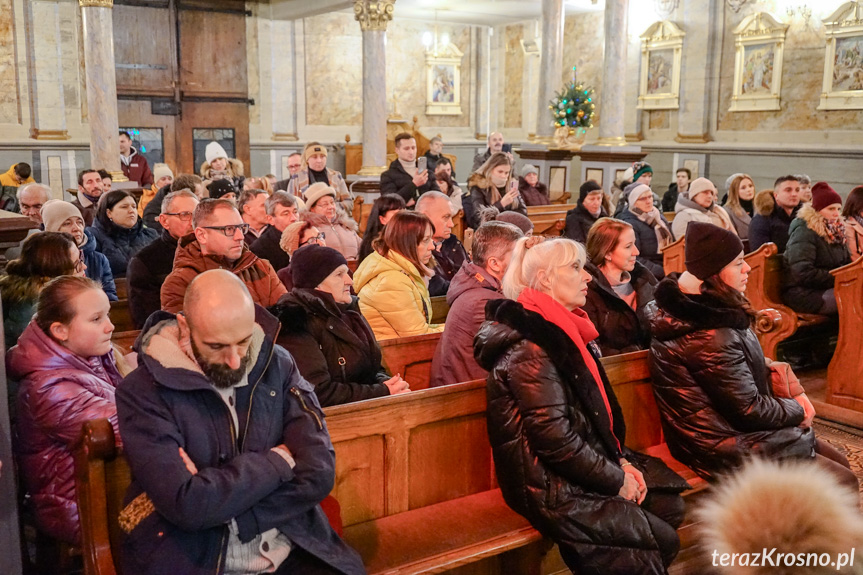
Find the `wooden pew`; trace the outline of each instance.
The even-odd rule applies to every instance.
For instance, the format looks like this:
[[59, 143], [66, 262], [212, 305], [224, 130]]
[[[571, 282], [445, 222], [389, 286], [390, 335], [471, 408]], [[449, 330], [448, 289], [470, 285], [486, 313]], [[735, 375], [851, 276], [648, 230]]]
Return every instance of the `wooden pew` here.
[[115, 278], [115, 283], [117, 295], [119, 300], [128, 300], [128, 294], [127, 281], [125, 277], [120, 278]]
[[830, 271], [835, 278], [835, 291], [839, 312], [839, 334], [837, 346], [827, 370], [827, 403], [853, 410], [863, 412], [863, 341], [861, 334], [863, 327], [863, 256], [850, 264]]
[[384, 366], [391, 375], [400, 374], [402, 378], [410, 384], [412, 390], [420, 390], [429, 388], [431, 373], [431, 365], [434, 354], [441, 338], [441, 332], [422, 335], [378, 341], [382, 353]]
[[360, 236], [363, 236], [368, 223], [368, 219], [371, 212], [372, 207], [371, 203], [366, 204], [363, 197], [356, 195], [353, 201], [354, 203], [352, 215], [358, 225], [358, 232]]
[[553, 204], [542, 206], [527, 206], [527, 214], [534, 226], [533, 234], [555, 237], [561, 236], [564, 230], [566, 213], [572, 206], [565, 204]]
[[432, 311], [432, 315], [431, 324], [441, 324], [445, 323], [450, 307], [446, 300], [446, 296], [435, 296], [431, 297]]
[[112, 343], [120, 349], [124, 353], [128, 353], [132, 351], [132, 348], [136, 340], [140, 333], [138, 330], [124, 331], [115, 330], [111, 339]]
[[111, 302], [111, 306], [109, 314], [109, 318], [114, 325], [117, 332], [123, 332], [130, 331], [135, 329], [128, 304], [128, 300], [118, 300], [120, 301]]
[[663, 266], [666, 276], [672, 273], [682, 273], [686, 270], [685, 265], [685, 238], [682, 237], [672, 243], [662, 248], [663, 262]]
[[672, 211], [670, 212], [663, 212], [663, 214], [668, 223], [671, 223], [676, 215], [677, 212]]

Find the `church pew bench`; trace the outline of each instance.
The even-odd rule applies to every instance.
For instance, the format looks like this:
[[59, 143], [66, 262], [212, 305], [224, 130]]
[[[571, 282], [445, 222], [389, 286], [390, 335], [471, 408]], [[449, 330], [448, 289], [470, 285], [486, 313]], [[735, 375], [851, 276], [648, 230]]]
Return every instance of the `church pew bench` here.
[[533, 234], [539, 236], [541, 235], [553, 237], [557, 237], [561, 236], [565, 227], [565, 220], [566, 214], [571, 206], [564, 204], [552, 204], [541, 206], [527, 206], [527, 215], [534, 226]]
[[431, 365], [434, 354], [441, 338], [441, 332], [422, 335], [384, 340], [378, 342], [381, 349], [384, 366], [391, 375], [400, 374], [402, 378], [410, 384], [412, 390], [420, 390], [429, 388], [431, 373]]
[[435, 296], [430, 298], [431, 300], [432, 314], [431, 324], [441, 324], [445, 323], [450, 307], [446, 300], [446, 296]]
[[666, 276], [672, 273], [682, 273], [686, 270], [685, 265], [685, 238], [681, 237], [672, 243], [662, 248], [663, 262], [663, 268]]
[[127, 281], [125, 277], [116, 278], [114, 279], [118, 300], [127, 300], [128, 296]]
[[128, 303], [128, 300], [119, 300], [110, 303], [109, 318], [115, 327], [115, 331], [122, 332], [130, 331], [135, 329]]
[[831, 271], [835, 279], [835, 292], [839, 313], [839, 333], [837, 346], [827, 370], [827, 403], [863, 412], [863, 364], [860, 360], [863, 355], [863, 337], [860, 332], [863, 327], [863, 256], [849, 264]]
[[663, 214], [666, 220], [670, 223], [671, 223], [676, 215], [677, 212], [672, 211], [670, 212], [663, 212]]
[[118, 331], [116, 327], [111, 339], [113, 344], [119, 348], [122, 352], [127, 354], [132, 351], [132, 347], [140, 333], [139, 330]]

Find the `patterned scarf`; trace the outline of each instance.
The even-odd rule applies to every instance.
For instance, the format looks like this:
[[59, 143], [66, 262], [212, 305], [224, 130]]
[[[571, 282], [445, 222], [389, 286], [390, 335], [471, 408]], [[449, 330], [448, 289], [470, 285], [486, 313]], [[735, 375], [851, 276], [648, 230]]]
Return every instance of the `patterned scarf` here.
[[847, 240], [845, 233], [845, 224], [841, 217], [833, 221], [829, 220], [825, 221], [828, 238], [828, 242], [831, 244], [845, 244]]
[[650, 211], [645, 212], [635, 206], [630, 206], [629, 211], [636, 215], [640, 221], [645, 223], [653, 228], [657, 239], [657, 254], [662, 253], [662, 248], [674, 242], [673, 236], [663, 220], [658, 209], [654, 206]]

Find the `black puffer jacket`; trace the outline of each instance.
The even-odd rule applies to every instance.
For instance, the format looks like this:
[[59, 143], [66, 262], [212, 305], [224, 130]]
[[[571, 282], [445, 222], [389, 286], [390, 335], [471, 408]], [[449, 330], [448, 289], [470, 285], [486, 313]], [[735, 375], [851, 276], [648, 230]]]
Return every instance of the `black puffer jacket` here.
[[382, 383], [390, 378], [381, 365], [382, 356], [370, 326], [359, 311], [357, 297], [349, 305], [336, 304], [329, 294], [313, 289], [294, 288], [292, 292], [283, 296], [270, 310], [283, 323], [278, 342], [288, 350], [296, 361], [300, 374], [315, 386], [315, 392], [323, 407], [390, 395], [387, 386]]
[[774, 398], [764, 356], [746, 314], [740, 309], [729, 308], [712, 296], [684, 294], [680, 291], [675, 273], [658, 284], [654, 302], [647, 306], [653, 334], [650, 357], [651, 375], [666, 441], [673, 456], [706, 478], [738, 466], [748, 456], [757, 455], [772, 459], [791, 457], [814, 458], [814, 432], [797, 426], [804, 420], [804, 410], [794, 399]]
[[617, 496], [625, 478], [618, 461], [624, 455], [645, 471], [649, 489], [682, 481], [659, 460], [619, 449], [615, 436], [623, 446], [626, 432], [621, 409], [600, 364], [599, 369], [614, 419], [614, 435], [600, 391], [576, 346], [563, 330], [513, 300], [493, 300], [486, 304], [486, 319], [473, 344], [478, 365], [489, 371], [487, 423], [498, 481], [507, 504], [530, 521], [535, 528], [582, 559], [578, 573], [603, 574], [666, 573], [645, 509]]
[[599, 336], [596, 341], [604, 357], [646, 349], [650, 343], [650, 327], [644, 311], [646, 305], [653, 300], [655, 288], [658, 282], [651, 272], [640, 263], [636, 262], [630, 280], [636, 294], [636, 309], [634, 310], [620, 297], [615, 293], [605, 275], [595, 266], [589, 263], [585, 265], [585, 270], [589, 272], [593, 279], [588, 285], [588, 292], [586, 302], [583, 308], [599, 332]]
[[595, 217], [585, 208], [581, 201], [576, 207], [568, 211], [565, 218], [565, 227], [563, 235], [580, 243], [585, 244], [590, 229], [597, 220], [603, 217], [609, 217], [605, 209], [601, 209], [600, 214]]

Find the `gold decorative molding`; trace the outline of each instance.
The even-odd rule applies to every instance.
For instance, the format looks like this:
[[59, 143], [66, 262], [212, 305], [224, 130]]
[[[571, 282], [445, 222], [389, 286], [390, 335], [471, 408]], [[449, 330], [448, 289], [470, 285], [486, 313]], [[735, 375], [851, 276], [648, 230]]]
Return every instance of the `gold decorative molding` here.
[[596, 143], [597, 146], [618, 147], [627, 146], [627, 141], [625, 137], [607, 137], [605, 138], [600, 138]]
[[30, 131], [30, 138], [37, 140], [46, 140], [61, 141], [70, 139], [70, 137], [67, 130], [41, 130], [33, 127]]
[[128, 179], [122, 171], [123, 170], [117, 171], [110, 170], [109, 173], [111, 176], [112, 182], [128, 182]]
[[277, 132], [273, 134], [272, 140], [277, 141], [282, 141], [295, 142], [299, 140], [297, 133], [279, 133]]
[[362, 176], [370, 176], [379, 177], [383, 172], [387, 171], [388, 167], [386, 166], [363, 166], [357, 173], [357, 175]]
[[388, 22], [392, 20], [395, 0], [354, 0], [354, 7], [355, 18], [360, 24], [362, 30], [377, 30], [386, 31]]
[[702, 144], [709, 143], [711, 139], [708, 133], [703, 134], [699, 135], [686, 135], [678, 133], [674, 138], [676, 142], [683, 144]]
[[78, 0], [80, 7], [84, 8], [87, 7], [98, 7], [113, 8], [114, 0]]

